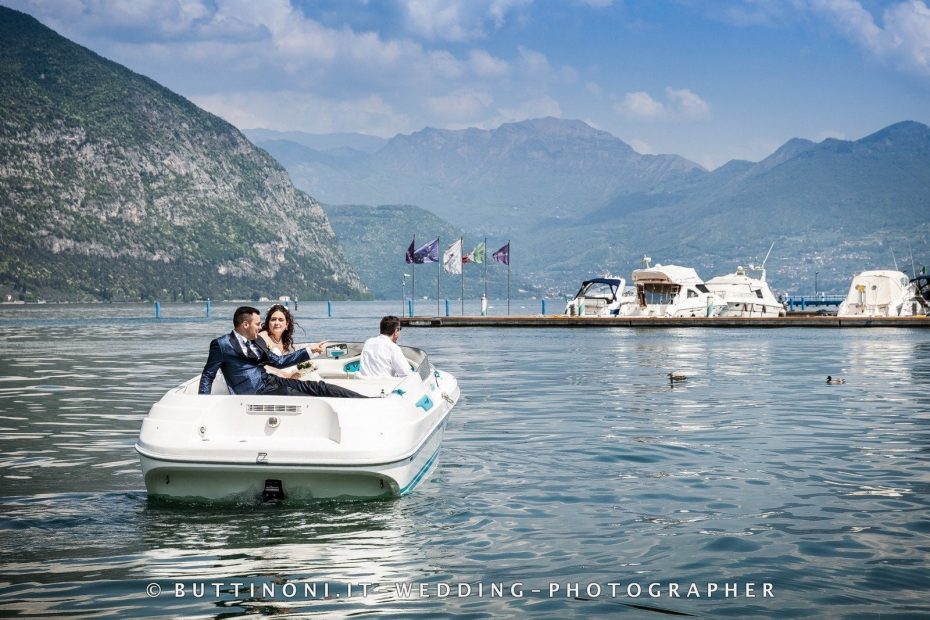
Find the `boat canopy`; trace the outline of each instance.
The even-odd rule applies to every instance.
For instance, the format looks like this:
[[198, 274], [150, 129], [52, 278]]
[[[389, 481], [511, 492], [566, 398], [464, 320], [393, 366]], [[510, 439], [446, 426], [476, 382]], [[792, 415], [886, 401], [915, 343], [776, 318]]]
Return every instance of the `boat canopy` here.
[[621, 278], [595, 278], [583, 281], [578, 293], [576, 293], [575, 298], [581, 297], [588, 293], [590, 289], [600, 290], [609, 294], [611, 298], [615, 299], [617, 295], [618, 290], [622, 291], [625, 281]]
[[877, 306], [890, 304], [906, 295], [909, 280], [905, 274], [899, 271], [887, 270], [878, 270], [874, 271], [864, 271], [853, 278], [846, 300], [851, 302]]
[[603, 284], [615, 287], [618, 287], [623, 284], [624, 280], [623, 279], [609, 278], [596, 278], [587, 280], [582, 283], [582, 289], [592, 284]]
[[652, 267], [632, 271], [632, 278], [635, 284], [675, 284], [679, 285], [696, 284], [702, 283], [701, 279], [693, 268], [674, 265], [656, 265]]

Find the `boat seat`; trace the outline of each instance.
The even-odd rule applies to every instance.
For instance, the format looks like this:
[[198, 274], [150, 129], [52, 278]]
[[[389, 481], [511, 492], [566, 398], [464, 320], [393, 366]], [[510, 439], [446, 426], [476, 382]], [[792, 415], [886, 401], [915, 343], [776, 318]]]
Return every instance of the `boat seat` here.
[[390, 394], [401, 385], [405, 378], [391, 377], [358, 378], [354, 376], [350, 378], [323, 379], [329, 384], [346, 388], [367, 396], [380, 396], [382, 392], [386, 395]]
[[[232, 395], [233, 393], [228, 387], [222, 372], [218, 372], [211, 389], [211, 395]], [[184, 383], [182, 393], [195, 395], [198, 394], [199, 390], [200, 375], [199, 375], [185, 384]]]

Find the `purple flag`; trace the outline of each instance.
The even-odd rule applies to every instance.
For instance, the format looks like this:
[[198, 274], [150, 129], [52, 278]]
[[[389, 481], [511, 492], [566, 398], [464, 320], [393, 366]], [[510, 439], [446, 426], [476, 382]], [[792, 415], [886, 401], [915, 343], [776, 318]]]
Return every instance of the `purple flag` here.
[[414, 238], [408, 248], [405, 255], [405, 263], [410, 264], [415, 262], [415, 238]]
[[439, 247], [438, 245], [439, 239], [437, 238], [418, 249], [414, 252], [413, 262], [418, 264], [439, 262]]
[[492, 259], [496, 262], [504, 264], [509, 265], [510, 241], [507, 244], [492, 254]]

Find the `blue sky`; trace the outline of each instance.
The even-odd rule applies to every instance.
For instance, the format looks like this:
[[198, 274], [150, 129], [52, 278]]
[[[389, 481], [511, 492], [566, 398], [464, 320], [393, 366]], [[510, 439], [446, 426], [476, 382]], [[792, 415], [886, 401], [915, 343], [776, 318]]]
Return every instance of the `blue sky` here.
[[359, 132], [385, 137], [431, 128], [496, 127], [502, 123], [546, 116], [579, 119], [615, 135], [643, 153], [676, 153], [712, 169], [731, 159], [761, 160], [792, 137], [857, 139], [902, 119], [930, 123], [930, 9], [924, 0], [363, 0], [0, 0], [0, 4], [29, 13], [61, 34], [164, 85], [241, 128], [265, 128], [316, 133]]

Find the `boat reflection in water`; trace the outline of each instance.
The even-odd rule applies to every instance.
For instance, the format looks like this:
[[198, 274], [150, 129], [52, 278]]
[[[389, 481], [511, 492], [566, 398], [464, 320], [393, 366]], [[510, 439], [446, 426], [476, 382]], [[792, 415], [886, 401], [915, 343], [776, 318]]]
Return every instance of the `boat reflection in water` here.
[[423, 536], [416, 518], [418, 508], [405, 501], [388, 500], [360, 502], [319, 502], [312, 504], [266, 504], [245, 511], [239, 506], [217, 506], [205, 511], [201, 506], [148, 502], [141, 526], [148, 549], [138, 556], [136, 571], [147, 579], [159, 582], [179, 605], [198, 605], [205, 598], [226, 607], [267, 613], [272, 608], [283, 615], [309, 611], [341, 617], [348, 604], [355, 611], [370, 606], [395, 602], [393, 584], [408, 582], [431, 562], [429, 550], [409, 542]]

